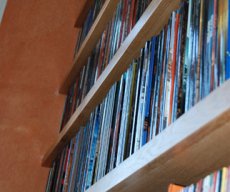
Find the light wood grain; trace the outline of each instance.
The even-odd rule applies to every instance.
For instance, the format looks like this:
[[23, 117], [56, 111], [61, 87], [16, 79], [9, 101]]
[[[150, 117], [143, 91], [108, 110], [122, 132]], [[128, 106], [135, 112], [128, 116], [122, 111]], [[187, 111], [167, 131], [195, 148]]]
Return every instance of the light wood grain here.
[[137, 56], [143, 46], [150, 36], [155, 35], [160, 31], [168, 19], [172, 11], [178, 7], [180, 0], [153, 0], [150, 4], [128, 36], [110, 62], [99, 78], [80, 105], [74, 113], [60, 134], [56, 142], [52, 145], [44, 156], [42, 163], [43, 166], [51, 166], [52, 161], [56, 156], [62, 149], [67, 142], [76, 134], [80, 127], [85, 124], [89, 117], [91, 113], [95, 108], [103, 99], [114, 82], [120, 79], [121, 75], [126, 71], [132, 61], [133, 58]]
[[95, 47], [98, 41], [106, 27], [107, 23], [111, 20], [113, 15], [115, 12], [117, 4], [120, 0], [106, 0], [100, 12], [91, 28], [81, 46], [74, 60], [74, 64], [70, 70], [67, 74], [65, 79], [60, 88], [60, 93], [66, 94], [72, 82], [76, 79], [77, 75], [79, 75], [81, 68], [86, 64], [87, 58], [91, 55], [92, 51]]
[[229, 138], [230, 132], [230, 81], [229, 81], [209, 95], [207, 98], [200, 102], [159, 135], [122, 163], [93, 186], [86, 191], [93, 192], [97, 191], [136, 192], [142, 191], [149, 192], [166, 192], [169, 184], [174, 183], [186, 186], [195, 182], [204, 176], [222, 167], [230, 164], [230, 142]]
[[81, 10], [78, 15], [75, 23], [75, 27], [80, 28], [82, 27], [85, 20], [90, 9], [93, 4], [94, 1], [92, 0], [85, 0], [84, 4], [83, 5]]

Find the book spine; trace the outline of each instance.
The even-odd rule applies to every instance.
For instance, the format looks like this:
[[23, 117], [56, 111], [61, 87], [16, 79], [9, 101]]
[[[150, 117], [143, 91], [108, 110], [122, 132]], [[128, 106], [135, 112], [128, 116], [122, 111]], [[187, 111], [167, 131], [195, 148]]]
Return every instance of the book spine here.
[[228, 2], [227, 8], [228, 6], [227, 13], [227, 22], [228, 20], [227, 24], [228, 22], [227, 32], [228, 36], [227, 34], [227, 45], [226, 60], [226, 65], [225, 70], [226, 76], [226, 80], [230, 78], [230, 0], [226, 1]]

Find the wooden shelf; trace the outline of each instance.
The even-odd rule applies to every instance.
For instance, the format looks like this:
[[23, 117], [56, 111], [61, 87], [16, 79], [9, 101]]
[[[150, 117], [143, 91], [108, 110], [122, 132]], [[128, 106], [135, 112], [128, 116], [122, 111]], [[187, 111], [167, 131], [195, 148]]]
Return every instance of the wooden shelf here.
[[[43, 166], [50, 166], [53, 160], [57, 154], [72, 137], [76, 134], [79, 129], [89, 118], [90, 114], [93, 110], [103, 99], [114, 82], [120, 79], [120, 77], [127, 69], [132, 61], [134, 57], [138, 56], [140, 50], [148, 39], [153, 35], [158, 33], [162, 28], [167, 21], [172, 11], [178, 7], [180, 0], [170, 1], [172, 0], [154, 0], [148, 7], [142, 16], [126, 39], [123, 43], [120, 48], [115, 55], [90, 91], [70, 119], [59, 136], [56, 142], [49, 150], [45, 155], [43, 159]], [[165, 18], [159, 22], [159, 17]]]
[[59, 92], [65, 94], [67, 93], [71, 84], [76, 78], [76, 77], [79, 73], [81, 68], [86, 64], [88, 58], [92, 52], [92, 51], [95, 47], [102, 33], [105, 29], [107, 24], [112, 18], [112, 17], [115, 12], [119, 0], [106, 0], [102, 8], [95, 21], [82, 44], [74, 60], [74, 63], [72, 67], [68, 73], [65, 79], [60, 88]]
[[144, 45], [147, 40], [154, 35], [160, 32], [160, 31], [167, 21], [171, 13], [179, 6], [180, 0], [153, 0], [150, 4], [128, 36], [110, 62], [99, 78], [80, 105], [74, 113], [58, 137], [56, 142], [52, 145], [44, 156], [42, 161], [42, 165], [47, 167], [51, 166], [52, 162], [65, 145], [69, 142], [71, 138], [75, 136], [81, 126], [85, 124], [88, 119], [90, 114], [106, 95], [108, 91], [114, 82], [120, 79], [121, 75], [126, 71], [133, 59], [139, 55], [139, 52]]
[[77, 17], [75, 24], [75, 27], [80, 28], [82, 27], [85, 20], [90, 9], [93, 4], [93, 0], [85, 0], [85, 1], [80, 12]]
[[138, 191], [153, 192], [167, 192], [167, 188], [170, 183], [174, 183], [182, 185], [189, 185], [195, 182], [207, 174], [222, 167], [230, 164], [230, 141], [229, 137], [230, 133], [230, 81], [228, 81], [185, 114], [155, 138], [126, 160], [87, 190], [87, 192], [100, 191], [133, 192]]

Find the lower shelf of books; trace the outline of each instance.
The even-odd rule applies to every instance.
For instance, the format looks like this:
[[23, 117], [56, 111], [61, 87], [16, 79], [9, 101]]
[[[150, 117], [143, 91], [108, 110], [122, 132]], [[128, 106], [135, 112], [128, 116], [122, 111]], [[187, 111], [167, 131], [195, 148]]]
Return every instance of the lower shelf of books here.
[[206, 176], [195, 183], [194, 183], [189, 186], [181, 186], [173, 184], [170, 184], [168, 190], [168, 192], [207, 192], [205, 191], [212, 192], [229, 192], [230, 190], [230, 166], [228, 167], [224, 167]]
[[109, 173], [87, 190], [87, 192], [100, 191], [117, 191], [121, 192], [134, 191], [157, 191], [161, 192], [166, 191], [170, 183], [174, 183], [186, 186], [195, 182], [209, 173], [230, 164], [230, 142], [229, 138], [230, 132], [230, 81], [227, 81], [194, 107], [182, 116], [156, 137], [131, 156]]

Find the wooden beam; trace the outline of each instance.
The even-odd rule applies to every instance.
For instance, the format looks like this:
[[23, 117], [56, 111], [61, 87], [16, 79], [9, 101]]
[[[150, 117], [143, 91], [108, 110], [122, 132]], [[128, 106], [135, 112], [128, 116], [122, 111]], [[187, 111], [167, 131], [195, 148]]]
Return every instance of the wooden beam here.
[[66, 94], [72, 82], [76, 79], [77, 75], [79, 75], [81, 68], [85, 65], [88, 58], [91, 54], [102, 34], [106, 27], [106, 26], [111, 19], [116, 10], [117, 4], [120, 0], [106, 0], [100, 12], [86, 37], [81, 46], [74, 60], [73, 65], [69, 72], [67, 74], [60, 88], [59, 92], [65, 94]]
[[87, 190], [87, 192], [99, 191], [134, 192], [144, 191], [147, 192], [167, 192], [168, 185], [171, 183], [176, 183], [183, 186], [187, 186], [197, 181], [206, 175], [212, 172], [230, 164], [230, 141], [229, 137], [230, 133], [230, 80], [223, 85], [208, 96], [171, 125], [154, 139], [148, 143], [100, 180]]
[[[89, 118], [90, 114], [101, 101], [105, 97], [113, 83], [120, 79], [121, 75], [126, 71], [133, 59], [144, 45], [150, 35], [157, 34], [162, 28], [169, 17], [172, 11], [178, 7], [180, 0], [153, 0], [150, 4], [137, 23], [117, 52], [101, 75], [70, 119], [60, 134], [57, 140], [50, 148], [45, 155], [42, 162], [42, 166], [50, 166], [55, 157], [70, 140], [71, 138], [75, 136], [79, 129]], [[162, 17], [163, 19], [158, 19]]]

